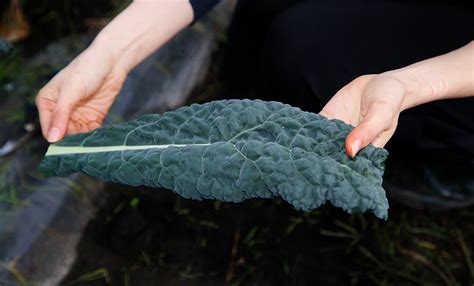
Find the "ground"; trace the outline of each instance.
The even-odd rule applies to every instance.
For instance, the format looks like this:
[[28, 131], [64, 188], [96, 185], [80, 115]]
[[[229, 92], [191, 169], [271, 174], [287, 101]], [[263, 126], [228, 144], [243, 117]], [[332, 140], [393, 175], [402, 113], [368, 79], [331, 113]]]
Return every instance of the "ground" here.
[[472, 245], [468, 243], [474, 241], [474, 209], [468, 209], [447, 213], [430, 213], [408, 209], [392, 203], [388, 221], [379, 220], [372, 215], [353, 214], [349, 215], [336, 208], [327, 206], [309, 213], [299, 212], [280, 200], [253, 200], [239, 204], [204, 201], [200, 202], [181, 199], [169, 191], [143, 188], [131, 188], [110, 184], [107, 189], [110, 199], [95, 220], [90, 223], [78, 248], [80, 257], [66, 281], [80, 285], [147, 285], [160, 280], [165, 285], [418, 285], [468, 285], [474, 276], [472, 258]]
[[[445, 212], [429, 212], [410, 209], [391, 201], [388, 221], [379, 220], [372, 215], [355, 214], [349, 215], [329, 205], [309, 213], [299, 212], [280, 200], [251, 200], [240, 204], [185, 200], [166, 190], [127, 187], [109, 183], [104, 190], [109, 198], [100, 207], [98, 215], [89, 223], [77, 250], [79, 256], [73, 268], [64, 281], [64, 285], [316, 285], [468, 285], [474, 284], [473, 244], [474, 240], [474, 208]], [[48, 13], [31, 9], [29, 15], [34, 27], [45, 27], [44, 22], [58, 28], [56, 33], [48, 33], [50, 37], [35, 41], [35, 49], [27, 45], [12, 58], [0, 60], [0, 91], [8, 90], [8, 84], [20, 73], [23, 61], [30, 57], [33, 50], [43, 47], [45, 43], [73, 31], [69, 22], [64, 28], [53, 25], [60, 21], [61, 9]], [[215, 64], [207, 80], [199, 87], [191, 101], [205, 101], [214, 98], [221, 89], [216, 79], [217, 64]], [[11, 189], [0, 189], [0, 206], [12, 205]], [[20, 103], [17, 110], [11, 110], [11, 120], [21, 122], [24, 118], [24, 105]], [[70, 19], [82, 18], [73, 13]], [[36, 87], [31, 87], [30, 93], [34, 95]], [[40, 33], [33, 29], [33, 35]], [[64, 1], [72, 5], [73, 1]]]

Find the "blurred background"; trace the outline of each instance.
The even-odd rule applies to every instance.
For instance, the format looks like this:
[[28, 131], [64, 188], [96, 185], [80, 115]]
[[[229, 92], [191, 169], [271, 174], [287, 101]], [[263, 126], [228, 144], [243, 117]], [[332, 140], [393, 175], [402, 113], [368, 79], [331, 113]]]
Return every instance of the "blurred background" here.
[[[125, 0], [100, 0], [92, 1], [70, 0], [0, 0], [0, 285], [308, 285], [471, 285], [474, 281], [473, 247], [474, 237], [474, 211], [473, 207], [447, 212], [439, 212], [407, 208], [392, 201], [388, 221], [381, 221], [370, 215], [349, 215], [329, 205], [305, 214], [278, 200], [253, 200], [238, 204], [209, 201], [200, 202], [181, 199], [170, 191], [145, 188], [136, 188], [101, 182], [81, 175], [62, 178], [45, 179], [36, 171], [48, 145], [41, 137], [34, 100], [37, 92], [44, 84], [88, 45], [100, 29], [130, 2]], [[131, 73], [105, 124], [127, 120], [149, 113], [160, 113], [187, 104], [235, 96], [220, 80], [219, 73], [227, 40], [227, 30], [234, 7], [233, 1], [223, 1], [212, 13], [188, 28], [151, 56]]]

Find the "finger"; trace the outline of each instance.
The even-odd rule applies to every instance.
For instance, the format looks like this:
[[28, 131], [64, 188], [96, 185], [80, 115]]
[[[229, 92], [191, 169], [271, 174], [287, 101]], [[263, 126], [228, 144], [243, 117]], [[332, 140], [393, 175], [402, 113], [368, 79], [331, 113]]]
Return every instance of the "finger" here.
[[41, 130], [44, 137], [47, 138], [48, 131], [51, 121], [52, 112], [56, 105], [56, 101], [53, 99], [58, 97], [57, 93], [59, 92], [57, 90], [51, 83], [41, 89], [35, 99], [35, 102], [38, 110], [40, 122]]
[[38, 109], [39, 115], [40, 123], [42, 134], [44, 138], [47, 138], [48, 128], [49, 128], [52, 114], [52, 112], [49, 108], [42, 107], [42, 102], [41, 104], [42, 99], [37, 97], [36, 100], [36, 104]]
[[388, 130], [383, 132], [377, 136], [371, 144], [376, 147], [383, 148], [387, 143], [394, 133], [395, 131], [395, 129], [390, 129]]
[[92, 130], [94, 130], [100, 127], [101, 127], [101, 123], [100, 123], [96, 121], [92, 121], [94, 122], [90, 122], [88, 125], [89, 131]]
[[79, 124], [80, 128], [79, 126], [80, 133], [84, 133], [90, 131], [90, 130], [87, 123], [83, 122], [80, 122]]
[[78, 128], [77, 128], [75, 123], [71, 120], [70, 120], [68, 124], [68, 127], [66, 133], [69, 134], [75, 134], [79, 133], [79, 132]]
[[81, 83], [76, 80], [72, 80], [64, 83], [61, 90], [57, 104], [53, 112], [51, 122], [47, 136], [47, 140], [51, 143], [57, 142], [64, 137], [68, 128], [70, 116], [72, 111], [77, 103], [81, 98], [85, 96], [85, 92], [84, 87]]
[[57, 105], [52, 115], [52, 119], [50, 127], [48, 131], [47, 139], [50, 143], [54, 143], [58, 141], [63, 138], [66, 132], [72, 108], [72, 103], [64, 103], [64, 100], [59, 100]]
[[320, 114], [330, 119], [338, 119], [352, 125], [356, 125], [359, 121], [359, 109], [361, 98], [361, 94], [368, 82], [372, 80], [376, 75], [365, 75], [357, 78], [339, 90], [326, 104], [320, 112]]
[[319, 114], [324, 116], [325, 117], [329, 119], [335, 119], [335, 117], [328, 111], [324, 109], [322, 109], [319, 113]]
[[377, 147], [383, 148], [394, 134], [395, 133], [398, 122], [398, 116], [399, 118], [398, 114], [387, 131], [384, 131], [377, 136], [373, 141], [372, 144]]
[[346, 151], [349, 156], [353, 158], [360, 150], [370, 144], [382, 133], [390, 128], [395, 116], [393, 110], [388, 105], [380, 103], [382, 104], [372, 104], [369, 109], [367, 114], [359, 125], [352, 130], [346, 139], [345, 146], [346, 144]]

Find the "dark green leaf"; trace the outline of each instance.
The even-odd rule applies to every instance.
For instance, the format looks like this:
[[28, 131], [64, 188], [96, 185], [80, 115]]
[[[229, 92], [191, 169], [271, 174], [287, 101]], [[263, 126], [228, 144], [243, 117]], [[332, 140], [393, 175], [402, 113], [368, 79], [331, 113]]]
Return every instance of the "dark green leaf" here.
[[159, 115], [147, 115], [136, 120], [98, 129], [90, 133], [68, 136], [62, 141], [50, 147], [40, 167], [43, 173], [52, 176], [65, 176], [79, 171], [106, 181], [112, 181], [135, 186], [142, 185], [171, 189], [185, 198], [202, 199], [214, 199], [237, 202], [250, 198], [267, 198], [279, 196], [299, 209], [307, 211], [317, 208], [328, 201], [350, 213], [371, 211], [379, 218], [387, 218], [388, 203], [382, 186], [383, 164], [388, 154], [386, 150], [369, 146], [360, 152], [356, 159], [351, 159], [345, 154], [344, 141], [352, 127], [338, 120], [329, 120], [320, 115], [309, 113], [282, 103], [253, 100], [223, 100], [200, 105], [196, 104]]

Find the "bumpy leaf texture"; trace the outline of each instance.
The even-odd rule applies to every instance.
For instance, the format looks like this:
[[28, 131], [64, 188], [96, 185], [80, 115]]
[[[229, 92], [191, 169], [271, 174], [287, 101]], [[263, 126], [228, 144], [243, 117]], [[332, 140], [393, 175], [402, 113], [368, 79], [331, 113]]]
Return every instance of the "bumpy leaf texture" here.
[[50, 146], [40, 167], [41, 172], [49, 176], [65, 176], [78, 171], [105, 181], [111, 181], [135, 186], [142, 185], [171, 189], [185, 198], [199, 199], [216, 199], [224, 201], [238, 202], [250, 198], [269, 198], [279, 196], [298, 209], [308, 211], [319, 207], [328, 201], [350, 213], [357, 212], [372, 212], [379, 218], [387, 219], [388, 203], [382, 184], [382, 178], [387, 151], [370, 145], [361, 151], [355, 159], [351, 159], [345, 154], [344, 141], [352, 127], [338, 120], [329, 120], [322, 116], [277, 102], [268, 102], [257, 100], [224, 100], [201, 104], [196, 104], [159, 115], [146, 115], [136, 120], [101, 128], [88, 133], [67, 136], [61, 142]]

